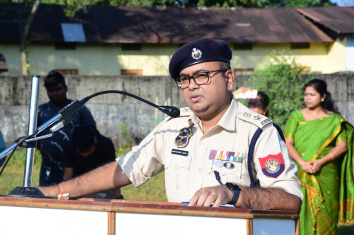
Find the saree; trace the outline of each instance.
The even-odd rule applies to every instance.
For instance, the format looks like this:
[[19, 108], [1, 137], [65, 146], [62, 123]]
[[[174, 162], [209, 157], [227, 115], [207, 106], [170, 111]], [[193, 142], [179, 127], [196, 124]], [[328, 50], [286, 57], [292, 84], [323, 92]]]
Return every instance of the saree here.
[[306, 161], [311, 161], [322, 158], [332, 150], [337, 142], [343, 141], [347, 142], [347, 150], [344, 155], [322, 166], [321, 170], [317, 173], [312, 175], [303, 171], [299, 165], [295, 162], [298, 169], [298, 177], [301, 183], [301, 190], [304, 196], [300, 214], [299, 226], [301, 235], [316, 234], [337, 234], [337, 223], [353, 223], [354, 203], [353, 161], [353, 126], [340, 115], [336, 113], [326, 117], [309, 121], [306, 120], [300, 110], [292, 113], [289, 118], [286, 126], [285, 137], [294, 139], [294, 147], [302, 158]]

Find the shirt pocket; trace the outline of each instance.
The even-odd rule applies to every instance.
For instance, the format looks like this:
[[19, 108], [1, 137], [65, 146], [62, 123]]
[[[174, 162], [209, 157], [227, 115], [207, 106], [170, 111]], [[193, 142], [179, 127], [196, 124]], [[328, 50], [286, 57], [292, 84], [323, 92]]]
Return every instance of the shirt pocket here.
[[213, 178], [214, 177], [216, 181], [216, 177], [217, 177], [214, 171], [218, 172], [218, 173], [220, 177], [220, 181], [224, 184], [228, 182], [233, 182], [235, 183], [240, 181], [242, 175], [243, 167], [244, 169], [243, 164], [242, 162], [222, 161], [223, 165], [218, 164], [216, 164], [220, 166], [215, 166], [214, 162], [212, 161], [210, 163], [214, 165], [210, 168], [209, 174], [209, 178]]
[[166, 163], [165, 170], [165, 179], [166, 191], [171, 192], [183, 192], [186, 188], [189, 183], [188, 182], [190, 181], [189, 172], [191, 161], [191, 157], [187, 156], [188, 157], [182, 156], [172, 156], [170, 162]]

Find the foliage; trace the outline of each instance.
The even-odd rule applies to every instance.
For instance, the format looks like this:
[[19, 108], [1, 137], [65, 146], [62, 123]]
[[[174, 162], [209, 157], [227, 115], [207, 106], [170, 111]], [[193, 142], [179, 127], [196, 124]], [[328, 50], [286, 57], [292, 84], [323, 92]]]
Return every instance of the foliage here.
[[130, 148], [132, 145], [132, 141], [131, 137], [127, 128], [124, 124], [120, 124], [119, 127], [119, 131], [123, 139], [122, 143], [120, 143], [120, 151], [121, 151], [125, 149]]
[[291, 112], [303, 108], [303, 85], [314, 76], [310, 74], [306, 75], [302, 75], [305, 67], [296, 62], [296, 57], [290, 54], [286, 54], [285, 51], [275, 51], [269, 55], [269, 63], [267, 67], [263, 69], [255, 70], [249, 81], [255, 89], [263, 91], [268, 95], [270, 100], [269, 109], [269, 117], [284, 130], [285, 128], [286, 122]]
[[335, 6], [338, 4], [334, 3], [333, 3], [329, 0], [263, 0], [263, 7], [267, 8], [286, 7], [307, 7], [326, 6]]

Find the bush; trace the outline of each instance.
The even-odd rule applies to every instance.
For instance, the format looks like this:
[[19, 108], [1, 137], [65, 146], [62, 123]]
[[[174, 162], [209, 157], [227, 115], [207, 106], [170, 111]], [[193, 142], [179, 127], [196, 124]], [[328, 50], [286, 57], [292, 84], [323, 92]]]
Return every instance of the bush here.
[[296, 62], [296, 57], [290, 54], [287, 55], [284, 50], [279, 52], [274, 51], [269, 55], [267, 68], [255, 70], [250, 78], [249, 83], [256, 89], [264, 92], [268, 95], [270, 100], [269, 109], [269, 117], [284, 130], [288, 118], [291, 112], [303, 108], [304, 103], [303, 100], [303, 87], [307, 81], [313, 78], [312, 74], [304, 75], [304, 69], [305, 67]]

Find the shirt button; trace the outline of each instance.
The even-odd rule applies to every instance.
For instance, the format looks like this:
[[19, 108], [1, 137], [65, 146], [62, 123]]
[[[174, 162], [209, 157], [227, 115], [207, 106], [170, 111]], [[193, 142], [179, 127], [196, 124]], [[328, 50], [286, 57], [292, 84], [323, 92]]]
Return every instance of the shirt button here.
[[202, 168], [198, 168], [199, 172], [203, 171], [202, 170]]
[[178, 169], [178, 164], [175, 164], [174, 166], [175, 170]]

